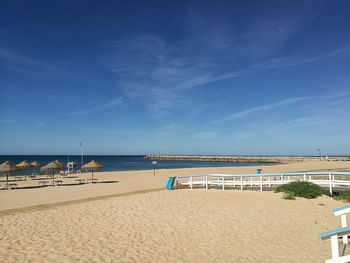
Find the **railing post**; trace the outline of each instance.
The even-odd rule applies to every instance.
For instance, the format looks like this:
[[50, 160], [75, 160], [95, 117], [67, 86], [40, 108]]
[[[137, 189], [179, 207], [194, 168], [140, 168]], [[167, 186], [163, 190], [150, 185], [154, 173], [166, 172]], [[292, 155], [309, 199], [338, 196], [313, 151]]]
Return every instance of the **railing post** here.
[[329, 187], [330, 195], [334, 194], [333, 193], [332, 184], [332, 176], [333, 175], [329, 174]]
[[222, 179], [222, 190], [225, 190], [225, 181], [223, 176]]
[[337, 235], [333, 235], [332, 237], [331, 235], [331, 243], [332, 253], [332, 257], [333, 261], [335, 259], [339, 259], [339, 252], [338, 237]]
[[190, 189], [193, 189], [193, 178], [194, 177], [190, 176]]
[[269, 181], [269, 185], [267, 186], [271, 187], [271, 177], [268, 177]]
[[306, 174], [303, 175], [304, 181], [306, 181]]
[[240, 178], [241, 190], [242, 192], [243, 190], [243, 177], [241, 174]]
[[206, 176], [206, 190], [208, 190], [208, 176]]
[[281, 174], [281, 183], [283, 184], [284, 183], [283, 178], [283, 174]]
[[261, 193], [263, 190], [263, 186], [262, 175], [260, 175], [260, 189]]
[[[341, 214], [341, 225], [342, 227], [346, 227], [347, 226], [346, 215], [347, 214], [343, 214], [342, 216]], [[344, 235], [343, 238], [343, 242], [344, 244], [348, 244], [348, 235]]]
[[[251, 176], [250, 181], [252, 182], [253, 178]], [[252, 188], [253, 186], [253, 184], [251, 182], [250, 186], [251, 185]]]

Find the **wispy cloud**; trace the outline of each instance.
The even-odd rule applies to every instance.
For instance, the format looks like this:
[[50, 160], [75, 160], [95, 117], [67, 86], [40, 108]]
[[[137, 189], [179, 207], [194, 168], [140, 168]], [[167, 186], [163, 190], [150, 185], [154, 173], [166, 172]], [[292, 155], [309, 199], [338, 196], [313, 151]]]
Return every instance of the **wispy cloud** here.
[[213, 123], [220, 123], [229, 120], [245, 117], [248, 115], [260, 112], [266, 111], [277, 108], [289, 105], [298, 103], [307, 99], [309, 99], [306, 97], [292, 97], [294, 98], [289, 98], [281, 100], [277, 102], [260, 106], [254, 107], [238, 112], [232, 114], [216, 121]]
[[185, 128], [181, 125], [178, 123], [170, 123], [158, 128], [157, 128], [155, 132], [152, 134], [156, 137], [170, 136], [178, 134], [184, 134], [192, 132], [192, 129]]
[[202, 62], [194, 57], [188, 59], [181, 49], [177, 48], [167, 43], [159, 37], [155, 36], [145, 36], [137, 38], [114, 42], [112, 45], [113, 52], [101, 57], [101, 62], [108, 68], [119, 76], [121, 86], [127, 96], [132, 99], [140, 99], [150, 111], [157, 115], [164, 115], [169, 113], [169, 109], [174, 108], [187, 107], [181, 101], [182, 97], [188, 89], [206, 84], [217, 79], [211, 72], [209, 64]]
[[82, 109], [69, 113], [69, 116], [73, 116], [85, 114], [91, 113], [104, 110], [110, 109], [114, 108], [123, 104], [123, 98], [121, 97], [117, 97], [105, 103], [104, 104], [89, 108], [83, 109]]
[[291, 68], [306, 65], [321, 62], [325, 60], [334, 59], [334, 58], [346, 56], [350, 54], [350, 48], [346, 47], [341, 47], [337, 49], [317, 56], [311, 56], [307, 57], [303, 56], [290, 56], [273, 58], [256, 64], [251, 67], [251, 72], [255, 72], [257, 73], [262, 72], [266, 72]]
[[[350, 92], [340, 92], [336, 93], [318, 96], [306, 97], [298, 97], [286, 98], [276, 102], [264, 105], [254, 107], [233, 113], [225, 117], [219, 119], [213, 122], [216, 124], [235, 119], [243, 118], [256, 113], [273, 110], [279, 108], [288, 106], [293, 105], [294, 108], [305, 108], [309, 111], [323, 110], [332, 107], [338, 107], [350, 101]], [[303, 102], [307, 101], [307, 103]]]
[[[234, 142], [251, 140], [257, 143], [260, 138], [265, 141], [276, 140], [289, 138], [292, 140], [299, 138], [301, 142], [308, 143], [307, 140], [319, 139], [319, 137], [326, 138], [346, 137], [350, 126], [350, 94], [347, 92], [342, 92], [321, 96], [305, 97], [305, 100], [296, 101], [289, 110], [280, 110], [278, 118], [271, 118], [268, 112], [264, 113], [265, 118], [246, 118], [244, 122], [236, 123], [232, 126], [225, 123], [225, 127], [231, 127], [231, 132], [226, 132], [233, 136], [226, 140]], [[273, 112], [274, 108], [268, 108]], [[343, 143], [348, 145], [347, 140]]]
[[36, 74], [39, 72], [52, 73], [56, 73], [60, 70], [56, 66], [31, 57], [26, 56], [4, 48], [0, 46], [0, 67], [3, 67], [9, 70], [15, 71], [23, 73]]
[[[155, 115], [162, 116], [169, 114], [175, 109], [186, 109], [195, 107], [188, 98], [189, 90], [207, 85], [214, 82], [221, 81], [247, 75], [283, 69], [313, 63], [336, 56], [348, 51], [344, 50], [320, 56], [316, 55], [311, 57], [299, 56], [281, 57], [279, 51], [292, 37], [298, 33], [311, 21], [319, 15], [321, 5], [311, 2], [307, 4], [302, 2], [291, 5], [279, 4], [272, 11], [269, 7], [261, 11], [262, 15], [255, 18], [240, 27], [235, 26], [232, 20], [232, 13], [219, 8], [220, 17], [216, 11], [218, 6], [196, 5], [191, 6], [185, 25], [186, 37], [171, 43], [157, 35], [148, 35], [115, 41], [109, 44], [99, 57], [99, 62], [119, 77], [119, 85], [123, 90], [126, 97], [136, 100], [141, 101], [148, 110]], [[235, 10], [239, 16], [240, 10]]]

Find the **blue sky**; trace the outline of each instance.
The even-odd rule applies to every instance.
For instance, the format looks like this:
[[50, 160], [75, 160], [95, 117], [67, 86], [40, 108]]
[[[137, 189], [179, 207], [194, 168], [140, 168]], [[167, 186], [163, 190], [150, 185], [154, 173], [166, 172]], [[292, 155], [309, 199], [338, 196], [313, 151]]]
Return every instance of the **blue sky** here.
[[145, 154], [153, 152], [177, 154], [318, 154], [317, 148], [324, 154], [350, 154], [350, 1], [13, 1], [5, 1], [0, 3], [0, 154], [79, 154], [79, 142], [83, 139], [87, 154]]

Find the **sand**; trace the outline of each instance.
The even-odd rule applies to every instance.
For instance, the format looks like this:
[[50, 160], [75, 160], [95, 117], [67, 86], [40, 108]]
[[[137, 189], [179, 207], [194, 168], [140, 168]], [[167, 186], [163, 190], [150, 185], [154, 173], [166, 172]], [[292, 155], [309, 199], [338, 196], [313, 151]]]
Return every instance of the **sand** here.
[[[119, 181], [114, 184], [94, 184], [4, 191], [0, 191], [0, 262], [240, 262], [321, 262], [330, 257], [330, 245], [328, 241], [321, 241], [318, 237], [319, 233], [340, 226], [340, 219], [333, 216], [332, 209], [344, 204], [326, 196], [311, 200], [301, 199], [290, 201], [282, 199], [280, 193], [251, 191], [187, 189], [169, 191], [163, 190], [168, 176], [202, 173], [254, 173], [257, 167], [227, 167], [223, 168], [205, 168], [166, 170], [157, 171], [157, 176], [153, 176], [152, 171], [96, 173], [96, 178]], [[350, 168], [350, 162], [306, 162], [301, 163], [262, 167], [264, 173], [275, 172], [322, 170], [326, 169], [335, 170]], [[82, 177], [91, 176], [87, 174]]]
[[319, 232], [338, 226], [341, 221], [330, 213], [333, 208], [342, 204], [326, 196], [312, 200], [300, 199], [293, 201], [283, 200], [280, 195], [269, 192], [202, 190], [198, 189], [192, 191], [184, 190], [164, 191], [132, 195], [58, 207], [48, 210], [19, 213], [0, 217], [1, 236], [0, 241], [0, 262], [300, 262], [322, 262], [330, 256], [330, 244], [326, 241], [320, 241], [318, 237]]

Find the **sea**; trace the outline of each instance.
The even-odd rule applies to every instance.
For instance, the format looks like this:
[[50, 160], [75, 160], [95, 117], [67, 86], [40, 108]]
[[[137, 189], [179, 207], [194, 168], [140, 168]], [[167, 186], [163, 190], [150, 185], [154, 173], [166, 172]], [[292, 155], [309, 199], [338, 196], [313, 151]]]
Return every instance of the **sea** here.
[[[94, 160], [104, 166], [100, 171], [127, 171], [148, 170], [153, 169], [152, 161], [144, 158], [146, 155], [83, 155], [83, 164]], [[162, 160], [157, 162], [156, 169], [192, 168], [209, 167], [217, 167], [240, 166], [254, 166], [271, 165], [271, 163], [258, 163], [224, 162], [198, 161]], [[0, 155], [0, 163], [9, 160], [16, 164], [24, 160], [31, 162], [36, 161], [44, 165], [52, 161], [57, 160], [65, 164], [70, 161], [73, 161], [77, 163], [77, 170], [81, 165], [81, 155], [69, 155], [71, 156], [63, 155]]]

